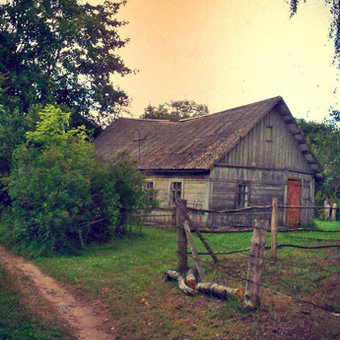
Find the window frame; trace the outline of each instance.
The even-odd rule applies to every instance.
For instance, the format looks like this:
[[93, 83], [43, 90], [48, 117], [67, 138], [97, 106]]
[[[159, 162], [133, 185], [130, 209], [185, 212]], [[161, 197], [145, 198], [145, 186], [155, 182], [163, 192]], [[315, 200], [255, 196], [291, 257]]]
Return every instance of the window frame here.
[[239, 182], [237, 183], [236, 192], [236, 207], [242, 209], [242, 208], [246, 208], [250, 206], [251, 191], [251, 187], [250, 182]]
[[[170, 183], [169, 197], [170, 205], [175, 205], [178, 199], [182, 199], [183, 197], [183, 181], [179, 180], [171, 180]], [[174, 192], [178, 193], [179, 191], [180, 193], [180, 195], [176, 194], [177, 199], [175, 198], [174, 200]], [[180, 190], [179, 190], [173, 187], [176, 185], [176, 184], [180, 186]], [[177, 190], [174, 190], [175, 189]]]
[[273, 126], [268, 124], [267, 126], [266, 124], [265, 132], [265, 136], [266, 142], [272, 143], [273, 141]]
[[[147, 178], [145, 188], [147, 194], [147, 198], [150, 202], [155, 199], [155, 181], [153, 180], [148, 180]], [[151, 183], [151, 188], [150, 186]]]

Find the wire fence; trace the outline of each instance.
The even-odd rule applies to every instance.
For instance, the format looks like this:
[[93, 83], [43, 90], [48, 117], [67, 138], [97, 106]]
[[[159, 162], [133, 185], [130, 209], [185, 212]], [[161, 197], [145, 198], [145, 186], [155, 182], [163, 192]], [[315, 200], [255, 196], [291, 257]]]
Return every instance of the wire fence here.
[[[261, 278], [263, 267], [265, 250], [271, 250], [271, 257], [274, 261], [278, 258], [277, 253], [277, 249], [286, 248], [297, 248], [306, 250], [335, 248], [340, 249], [340, 240], [322, 237], [296, 236], [300, 244], [286, 243], [277, 244], [277, 232], [314, 231], [316, 234], [320, 230], [301, 228], [299, 225], [302, 218], [302, 211], [313, 211], [318, 208], [321, 214], [326, 215], [325, 207], [319, 206], [296, 206], [278, 205], [278, 199], [274, 197], [272, 205], [247, 207], [239, 209], [233, 209], [220, 211], [208, 209], [199, 209], [191, 207], [187, 207], [187, 201], [180, 200], [176, 206], [176, 209], [171, 211], [172, 220], [176, 222], [177, 232], [177, 249], [178, 267], [181, 272], [187, 268], [187, 258], [188, 254], [192, 255], [196, 268], [202, 271], [200, 255], [210, 255], [215, 264], [220, 263], [219, 255], [239, 254], [248, 258], [248, 266], [247, 277], [243, 274], [237, 275], [240, 280], [246, 282], [244, 303], [251, 307], [258, 306], [260, 299], [260, 292]], [[203, 237], [202, 231], [209, 233], [221, 232], [225, 233], [236, 232], [246, 232], [253, 231], [250, 247], [243, 249], [231, 249], [216, 242], [208, 237]], [[209, 214], [228, 216], [238, 216], [238, 214], [249, 216], [252, 220], [249, 226], [221, 228], [206, 228], [205, 223]], [[206, 252], [198, 252], [190, 232], [195, 232], [198, 238], [206, 249]], [[278, 228], [278, 220], [283, 217], [279, 214], [287, 214], [283, 216], [290, 226], [284, 225]], [[271, 245], [266, 247], [267, 232], [271, 232]], [[189, 241], [191, 252], [188, 252], [188, 246], [187, 241]], [[320, 244], [315, 245], [313, 241]], [[305, 244], [302, 240], [306, 240]], [[213, 246], [214, 250], [210, 247]]]
[[[216, 210], [210, 209], [201, 209], [194, 207], [187, 206], [187, 212], [191, 219], [199, 228], [203, 232], [221, 233], [228, 232], [245, 232], [253, 230], [253, 225], [254, 219], [266, 220], [271, 219], [273, 209], [273, 205], [265, 205], [261, 206], [253, 206], [237, 209]], [[300, 230], [302, 225], [304, 230], [310, 229], [313, 230], [313, 220], [315, 217], [321, 220], [336, 220], [337, 211], [337, 207], [327, 206], [302, 206], [278, 205], [278, 230], [283, 231]], [[157, 208], [151, 213], [143, 215], [139, 215], [138, 219], [143, 223], [154, 226], [176, 225], [176, 207], [172, 208]]]

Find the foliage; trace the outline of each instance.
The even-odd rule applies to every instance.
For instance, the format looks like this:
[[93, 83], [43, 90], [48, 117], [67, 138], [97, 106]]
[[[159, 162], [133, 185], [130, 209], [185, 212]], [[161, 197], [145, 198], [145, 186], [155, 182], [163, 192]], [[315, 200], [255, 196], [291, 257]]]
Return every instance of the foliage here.
[[311, 146], [313, 151], [316, 155], [323, 168], [323, 173], [322, 171], [323, 178], [322, 182], [318, 184], [316, 195], [316, 199], [331, 199], [334, 201], [340, 202], [340, 130], [337, 125], [333, 122], [326, 121], [322, 123], [308, 122], [303, 119], [299, 119], [298, 123]]
[[157, 108], [156, 106], [148, 105], [144, 110], [144, 115], [141, 116], [141, 118], [148, 119], [159, 119], [175, 121], [182, 119], [199, 116], [205, 115], [209, 113], [208, 107], [203, 104], [198, 104], [191, 100], [180, 100], [176, 101], [171, 101], [170, 103], [160, 104]]
[[330, 114], [331, 120], [332, 123], [333, 121], [333, 125], [338, 124], [336, 123], [340, 123], [340, 112], [339, 110], [335, 110], [333, 109]]
[[73, 128], [69, 126], [70, 113], [64, 113], [59, 109], [50, 105], [41, 111], [35, 130], [27, 133], [26, 144], [22, 145], [16, 150], [14, 167], [11, 173], [8, 188], [13, 205], [3, 214], [2, 223], [2, 241], [13, 247], [19, 247], [31, 255], [48, 254], [56, 251], [69, 253], [78, 248], [83, 248], [84, 244], [99, 240], [104, 241], [112, 238], [115, 231], [123, 232], [124, 224], [134, 211], [146, 207], [152, 203], [146, 201], [146, 194], [142, 189], [143, 178], [132, 166], [131, 162], [123, 161], [108, 164], [96, 158], [93, 144], [88, 142], [84, 127]]
[[121, 89], [114, 87], [111, 78], [114, 74], [123, 76], [131, 72], [121, 59], [116, 53], [118, 49], [124, 47], [128, 40], [122, 40], [118, 34], [118, 28], [127, 23], [114, 18], [120, 7], [125, 4], [125, 0], [114, 3], [106, 0], [104, 4], [94, 6], [77, 0], [12, 0], [0, 5], [0, 77], [2, 97], [2, 104], [8, 107], [11, 112], [16, 108], [22, 113], [27, 113], [29, 108], [34, 104], [40, 103], [44, 105], [48, 103], [76, 108], [77, 112], [88, 116], [95, 111], [100, 120], [110, 115], [117, 115], [121, 106], [127, 105], [128, 101], [127, 96]]
[[12, 162], [12, 155], [17, 145], [23, 142], [25, 137], [25, 118], [21, 117], [17, 111], [11, 113], [9, 109], [5, 107], [0, 105], [0, 173], [8, 173]]
[[[331, 21], [329, 29], [329, 37], [334, 40], [334, 61], [337, 61], [339, 68], [340, 66], [340, 5], [338, 1], [330, 0], [324, 0], [325, 5], [329, 7], [331, 16]], [[290, 9], [291, 17], [297, 13], [300, 0], [290, 0]], [[308, 0], [304, 0], [305, 3]]]
[[10, 199], [5, 184], [7, 183], [9, 174], [13, 159], [13, 153], [17, 146], [24, 142], [25, 138], [25, 131], [32, 129], [33, 126], [36, 119], [36, 108], [32, 107], [29, 111], [29, 113], [24, 116], [20, 115], [16, 109], [12, 112], [7, 108], [0, 105], [0, 217], [3, 208], [10, 205]]

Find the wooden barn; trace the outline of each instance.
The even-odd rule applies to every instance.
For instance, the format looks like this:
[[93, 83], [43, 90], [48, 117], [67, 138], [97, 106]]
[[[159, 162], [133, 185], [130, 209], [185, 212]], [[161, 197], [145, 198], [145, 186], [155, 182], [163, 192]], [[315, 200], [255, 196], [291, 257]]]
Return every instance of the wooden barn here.
[[[148, 187], [156, 189], [160, 207], [171, 208], [179, 197], [187, 200], [189, 206], [203, 209], [222, 210], [271, 204], [273, 197], [278, 197], [280, 205], [305, 206], [313, 206], [314, 200], [315, 180], [320, 170], [320, 165], [295, 120], [281, 96], [210, 115], [173, 122], [161, 120], [151, 120], [119, 118], [104, 130], [95, 140], [95, 146], [99, 155], [108, 161], [119, 151], [127, 149], [137, 161], [139, 169], [145, 173]], [[246, 214], [223, 215], [210, 214], [202, 217], [201, 222], [208, 227], [231, 226], [247, 226], [252, 224], [252, 219]], [[280, 209], [279, 223], [294, 226], [310, 222], [313, 217], [313, 210]]]

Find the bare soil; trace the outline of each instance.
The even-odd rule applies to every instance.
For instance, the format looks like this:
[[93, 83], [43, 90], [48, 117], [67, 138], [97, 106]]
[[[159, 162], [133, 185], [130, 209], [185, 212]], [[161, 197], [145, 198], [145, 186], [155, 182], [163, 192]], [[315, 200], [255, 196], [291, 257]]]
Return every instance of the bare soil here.
[[[9, 252], [4, 248], [0, 246], [0, 257], [5, 263], [7, 269], [11, 271], [17, 269], [34, 283], [37, 289], [38, 296], [34, 296], [37, 301], [43, 299], [47, 301], [49, 305], [53, 310], [48, 312], [57, 317], [63, 325], [67, 324], [76, 339], [89, 340], [99, 339], [102, 340], [109, 340], [115, 338], [103, 330], [108, 319], [104, 312], [98, 313], [95, 307], [85, 302], [78, 299], [73, 295], [58, 282], [49, 276], [43, 273], [29, 261], [19, 256]], [[39, 303], [32, 303], [33, 297], [31, 293], [27, 298], [32, 305], [39, 305]], [[40, 313], [46, 313], [46, 308], [42, 308]], [[26, 297], [29, 292], [24, 292]]]

